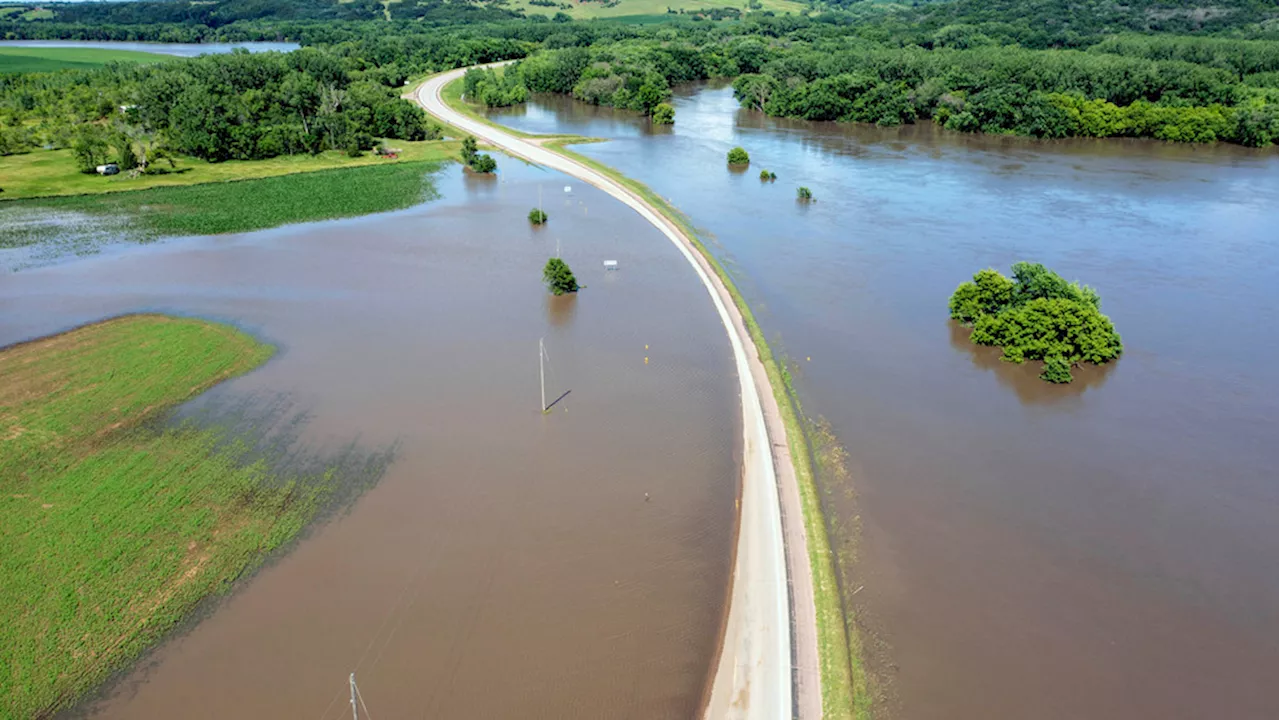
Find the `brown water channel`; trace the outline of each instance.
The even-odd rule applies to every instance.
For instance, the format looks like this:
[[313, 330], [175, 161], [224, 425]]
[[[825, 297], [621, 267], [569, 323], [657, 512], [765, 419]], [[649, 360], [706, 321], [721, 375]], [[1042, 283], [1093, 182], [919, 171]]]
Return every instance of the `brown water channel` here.
[[[1271, 151], [1114, 141], [1043, 142], [940, 133], [926, 125], [893, 130], [774, 120], [739, 109], [728, 88], [691, 88], [676, 94], [676, 126], [651, 130], [643, 119], [551, 97], [497, 116], [520, 130], [584, 133], [617, 140], [577, 149], [647, 183], [687, 213], [735, 270], [769, 337], [793, 360], [807, 413], [825, 417], [848, 452], [851, 480], [826, 498], [840, 526], [862, 526], [851, 590], [882, 697], [878, 713], [901, 718], [1271, 718], [1277, 715], [1277, 156]], [[1034, 260], [1096, 287], [1125, 341], [1125, 357], [1105, 370], [1081, 372], [1067, 388], [1044, 385], [1033, 367], [1013, 367], [976, 348], [947, 320], [946, 299], [976, 269]], [[752, 154], [750, 171], [728, 172], [724, 153], [739, 144]], [[796, 185], [811, 187], [818, 202], [804, 207], [794, 201]], [[759, 183], [762, 167], [778, 173], [776, 184]]]
[[[109, 249], [96, 256], [0, 277], [0, 345], [114, 314], [144, 310], [193, 314], [232, 321], [279, 345], [281, 352], [262, 369], [214, 390], [215, 399], [283, 395], [311, 416], [301, 440], [313, 444], [398, 445], [398, 456], [378, 486], [258, 575], [189, 632], [169, 642], [87, 710], [96, 718], [347, 718], [347, 674], [354, 669], [373, 717], [490, 718], [692, 718], [712, 664], [730, 566], [738, 473], [735, 380], [727, 339], [703, 287], [675, 248], [629, 209], [563, 176], [501, 158], [501, 180], [465, 179], [456, 165], [441, 171], [439, 201], [391, 214], [248, 234]], [[541, 268], [559, 239], [562, 254], [586, 287], [578, 297], [552, 301], [541, 286]], [[569, 392], [546, 417], [539, 413], [538, 339], [546, 337], [548, 400]], [[525, 219], [541, 185], [550, 223], [535, 231]], [[602, 270], [605, 258], [619, 261], [617, 273]]]

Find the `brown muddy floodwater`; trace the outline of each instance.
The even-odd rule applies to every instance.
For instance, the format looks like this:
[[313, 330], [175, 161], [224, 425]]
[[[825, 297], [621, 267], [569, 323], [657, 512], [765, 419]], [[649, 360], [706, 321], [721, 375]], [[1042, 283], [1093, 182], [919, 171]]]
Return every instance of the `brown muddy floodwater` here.
[[[214, 399], [283, 395], [312, 418], [302, 432], [310, 444], [398, 445], [398, 455], [378, 486], [255, 577], [194, 628], [164, 645], [84, 711], [93, 718], [347, 718], [347, 675], [355, 669], [371, 715], [392, 718], [693, 718], [713, 660], [731, 559], [737, 478], [736, 382], [727, 339], [703, 287], [674, 247], [630, 210], [567, 177], [500, 158], [501, 180], [466, 179], [455, 165], [440, 172], [442, 200], [391, 214], [238, 235], [108, 249], [99, 255], [0, 277], [0, 345], [56, 331], [104, 316], [142, 310], [192, 314], [231, 321], [278, 345], [282, 351], [260, 370], [215, 389]], [[541, 286], [541, 268], [560, 241], [561, 253], [586, 287], [579, 296], [552, 303]], [[546, 338], [548, 400], [569, 392], [546, 417], [539, 413], [538, 339]], [[549, 225], [533, 230], [525, 219], [542, 186]], [[618, 260], [620, 271], [604, 273], [604, 259]]]
[[[739, 109], [728, 88], [701, 87], [677, 93], [675, 127], [650, 130], [644, 119], [552, 98], [502, 113], [500, 120], [523, 130], [573, 132], [617, 139], [578, 149], [647, 183], [686, 212], [736, 273], [769, 338], [800, 365], [794, 372], [807, 414], [824, 417], [849, 454], [850, 481], [824, 498], [837, 526], [862, 528], [849, 588], [880, 693], [877, 715], [913, 719], [1273, 718], [1277, 716], [1277, 300], [1278, 168], [1276, 152], [1121, 141], [1050, 142], [958, 135], [922, 126], [888, 129], [773, 120]], [[1036, 260], [1097, 288], [1125, 343], [1125, 357], [1105, 369], [1080, 372], [1070, 387], [1051, 387], [1036, 379], [1036, 368], [1010, 366], [974, 346], [947, 320], [947, 298], [974, 270]], [[723, 157], [736, 144], [751, 152], [749, 172], [727, 172]], [[794, 202], [796, 185], [810, 186], [818, 202], [805, 206]], [[778, 173], [775, 184], [758, 182], [762, 167]]]

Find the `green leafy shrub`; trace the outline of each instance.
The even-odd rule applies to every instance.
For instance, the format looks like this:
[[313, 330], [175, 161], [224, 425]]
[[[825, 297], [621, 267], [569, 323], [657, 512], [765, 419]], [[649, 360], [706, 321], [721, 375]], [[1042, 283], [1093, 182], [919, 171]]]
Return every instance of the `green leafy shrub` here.
[[802, 201], [811, 201], [813, 198], [811, 190], [807, 187], [801, 186], [797, 188], [797, 200]]
[[991, 268], [976, 272], [972, 281], [961, 284], [949, 299], [950, 317], [973, 327], [971, 340], [976, 344], [1002, 347], [1004, 360], [1019, 363], [1029, 360], [1043, 360], [1047, 363], [1041, 379], [1057, 383], [1071, 382], [1071, 364], [1082, 362], [1102, 364], [1119, 357], [1123, 349], [1120, 337], [1109, 318], [1100, 312], [1100, 296], [1092, 288], [1068, 281], [1038, 263], [1019, 262], [1013, 265], [1014, 279], [1009, 279]]
[[559, 258], [550, 258], [544, 268], [543, 279], [550, 291], [557, 296], [579, 291], [579, 286], [574, 275], [566, 263]]
[[541, 225], [547, 222], [548, 217], [546, 213], [540, 209], [534, 208], [528, 213], [528, 218], [531, 223], [535, 225]]
[[727, 156], [727, 160], [730, 165], [745, 165], [750, 163], [749, 155], [745, 149], [741, 147], [735, 147], [728, 152]]
[[482, 174], [493, 173], [497, 167], [496, 161], [489, 154], [476, 154], [471, 163], [470, 167], [474, 172]]
[[777, 179], [776, 173], [768, 170], [761, 170], [760, 175], [760, 181], [773, 181]]
[[669, 125], [674, 123], [675, 112], [674, 108], [670, 104], [663, 102], [654, 106], [651, 117], [653, 124]]
[[1043, 371], [1039, 377], [1045, 381], [1057, 384], [1063, 384], [1071, 382], [1073, 378], [1070, 371], [1071, 365], [1066, 359], [1059, 356], [1054, 356], [1046, 359]]

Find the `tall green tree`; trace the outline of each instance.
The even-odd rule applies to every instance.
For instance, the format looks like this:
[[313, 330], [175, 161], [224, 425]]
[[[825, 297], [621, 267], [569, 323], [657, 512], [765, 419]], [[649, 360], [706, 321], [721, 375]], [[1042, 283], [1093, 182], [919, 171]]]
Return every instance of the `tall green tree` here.
[[558, 296], [579, 291], [579, 286], [574, 275], [567, 264], [559, 258], [550, 258], [544, 267], [543, 279], [549, 291], [554, 295]]

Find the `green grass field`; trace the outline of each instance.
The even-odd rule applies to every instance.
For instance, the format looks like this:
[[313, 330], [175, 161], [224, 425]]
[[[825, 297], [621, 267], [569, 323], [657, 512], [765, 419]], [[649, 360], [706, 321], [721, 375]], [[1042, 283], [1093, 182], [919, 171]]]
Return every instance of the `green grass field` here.
[[133, 62], [148, 63], [159, 62], [172, 58], [162, 55], [135, 51], [95, 48], [0, 47], [0, 74], [9, 73], [43, 72], [67, 69], [83, 69], [101, 66], [111, 62]]
[[245, 464], [233, 448], [219, 445], [213, 430], [158, 429], [149, 424], [170, 408], [227, 379], [254, 369], [272, 355], [273, 349], [228, 326], [198, 320], [146, 315], [123, 317], [0, 350], [0, 578], [0, 717], [44, 717], [67, 705], [154, 643], [205, 597], [222, 590], [299, 531], [320, 505], [324, 485], [273, 478], [262, 463]]
[[143, 241], [165, 236], [204, 235], [251, 231], [294, 223], [356, 216], [405, 208], [434, 197], [433, 173], [441, 167], [439, 162], [420, 161], [312, 172], [249, 180], [178, 187], [166, 187], [128, 192], [30, 199], [0, 204], [0, 249], [60, 241], [57, 217], [47, 222], [4, 222], [6, 214], [31, 210], [42, 210], [102, 217], [104, 223], [121, 221], [129, 228], [128, 239]]
[[25, 198], [114, 192], [268, 177], [333, 169], [374, 165], [385, 166], [406, 162], [439, 161], [456, 157], [460, 146], [456, 141], [412, 141], [388, 140], [387, 144], [401, 151], [395, 161], [368, 153], [358, 158], [350, 158], [345, 153], [329, 151], [316, 155], [291, 155], [261, 160], [212, 163], [195, 158], [178, 157], [176, 171], [160, 174], [144, 174], [132, 179], [125, 173], [112, 176], [78, 173], [71, 150], [40, 150], [22, 154], [0, 157], [0, 188], [4, 189], [0, 202]]
[[[579, 0], [557, 0], [557, 7], [532, 5], [526, 0], [510, 0], [502, 6], [513, 10], [522, 9], [528, 14], [554, 15], [558, 11], [579, 19], [600, 18], [616, 18], [634, 16], [655, 16], [672, 17], [666, 13], [668, 8], [677, 11], [683, 9], [686, 14], [714, 8], [733, 7], [748, 12], [746, 0], [620, 0], [616, 6], [606, 8], [604, 2], [583, 2]], [[789, 12], [802, 15], [809, 9], [808, 5], [792, 0], [760, 0], [760, 10], [769, 10], [779, 14]], [[560, 7], [567, 4], [569, 8]]]

